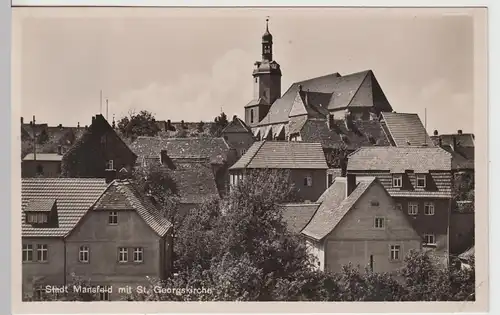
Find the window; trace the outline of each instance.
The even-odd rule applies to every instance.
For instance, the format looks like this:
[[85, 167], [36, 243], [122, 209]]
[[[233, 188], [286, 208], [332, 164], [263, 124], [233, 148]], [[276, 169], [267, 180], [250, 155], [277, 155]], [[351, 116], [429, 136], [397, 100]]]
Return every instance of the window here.
[[143, 262], [143, 248], [134, 248], [133, 256], [134, 262]]
[[375, 220], [375, 224], [374, 224], [376, 229], [384, 229], [385, 227], [385, 219], [381, 217], [376, 217]]
[[108, 162], [107, 160], [106, 166], [106, 170], [114, 170], [114, 162], [113, 160], [109, 160]]
[[417, 174], [416, 181], [416, 186], [419, 188], [425, 188], [426, 186], [426, 175], [424, 174]]
[[89, 247], [84, 245], [85, 246], [80, 246], [79, 253], [79, 261], [84, 263], [88, 263], [89, 261]]
[[390, 260], [395, 261], [401, 260], [400, 259], [400, 245], [391, 245], [390, 248]]
[[396, 209], [397, 210], [402, 211], [403, 208], [401, 203], [396, 203], [395, 207]]
[[402, 187], [402, 175], [400, 174], [395, 174], [394, 176], [393, 174], [393, 179], [392, 184], [393, 182], [393, 187], [398, 188]]
[[244, 150], [243, 148], [241, 151], [241, 156], [243, 156], [246, 152], [245, 148]]
[[48, 258], [48, 248], [46, 244], [41, 244], [37, 245], [37, 261], [42, 262], [47, 262]]
[[312, 177], [311, 175], [307, 175], [304, 179], [304, 186], [308, 186], [311, 187], [312, 185]]
[[128, 262], [128, 249], [123, 247], [120, 247], [119, 250], [119, 259], [118, 259], [120, 263]]
[[111, 301], [110, 292], [110, 287], [108, 286], [103, 286], [102, 291], [99, 292], [99, 300], [102, 301]]
[[370, 205], [376, 207], [380, 206], [379, 205], [379, 202], [375, 200], [371, 200], [373, 201], [370, 201]]
[[434, 215], [435, 211], [434, 207], [434, 203], [430, 202], [426, 202], [424, 205], [424, 214], [427, 215]]
[[408, 205], [408, 214], [411, 215], [417, 215], [418, 213], [418, 203], [416, 203], [410, 202]]
[[436, 244], [435, 239], [435, 235], [433, 234], [425, 234], [423, 235], [424, 237], [424, 243], [427, 245], [434, 245]]
[[27, 223], [32, 224], [40, 224], [47, 223], [48, 221], [48, 215], [45, 213], [27, 213], [26, 216]]
[[118, 224], [118, 215], [116, 211], [112, 211], [109, 213], [108, 222], [110, 225], [114, 225]]
[[252, 108], [250, 111], [250, 123], [254, 123], [254, 111]]
[[255, 79], [255, 83], [258, 83], [258, 79], [256, 77]]
[[327, 177], [328, 175], [327, 183], [327, 187], [330, 187], [333, 183], [333, 174], [328, 174]]
[[33, 261], [33, 245], [31, 244], [23, 244], [22, 251], [22, 256], [23, 262], [29, 262]]

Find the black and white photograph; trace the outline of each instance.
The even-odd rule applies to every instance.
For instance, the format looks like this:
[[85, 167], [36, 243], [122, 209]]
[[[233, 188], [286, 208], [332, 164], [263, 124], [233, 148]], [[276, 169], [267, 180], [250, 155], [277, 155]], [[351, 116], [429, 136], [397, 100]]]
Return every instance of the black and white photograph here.
[[[474, 13], [485, 16], [481, 9], [443, 9], [241, 8], [55, 8], [13, 7], [13, 85], [18, 104], [15, 124], [19, 151], [20, 177], [19, 208], [13, 208], [20, 229], [19, 284], [23, 303], [68, 301], [105, 302], [448, 302], [475, 303], [479, 298], [477, 268], [487, 275], [488, 228], [485, 172], [478, 175], [476, 167], [485, 167], [486, 133], [476, 122], [486, 121], [485, 104], [479, 103], [476, 60], [487, 55], [477, 55], [477, 31], [484, 28]], [[483, 189], [480, 207], [475, 192], [479, 186]]]

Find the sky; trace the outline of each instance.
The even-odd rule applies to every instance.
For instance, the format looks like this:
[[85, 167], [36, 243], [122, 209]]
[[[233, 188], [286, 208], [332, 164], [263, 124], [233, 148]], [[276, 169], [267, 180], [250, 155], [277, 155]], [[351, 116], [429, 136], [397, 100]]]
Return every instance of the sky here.
[[13, 17], [20, 19], [17, 42], [21, 45], [18, 51], [20, 63], [20, 94], [21, 113], [27, 122], [35, 115], [37, 122], [68, 126], [90, 125], [92, 116], [100, 112], [100, 90], [104, 92], [102, 113], [106, 116], [105, 99], [108, 99], [108, 120], [118, 119], [131, 112], [152, 111], [158, 120], [211, 121], [223, 110], [229, 117], [236, 115], [243, 117], [244, 107], [252, 98], [252, 73], [254, 62], [261, 59], [261, 37], [265, 30], [266, 15], [270, 17], [269, 28], [274, 38], [273, 55], [282, 68], [282, 94], [294, 82], [336, 72], [342, 75], [372, 69], [395, 112], [417, 113], [424, 123], [426, 110], [428, 132], [450, 133], [458, 131], [473, 132], [473, 60], [473, 18], [465, 15], [445, 15], [441, 12], [421, 13], [414, 9], [385, 10], [299, 9], [180, 9], [158, 8], [153, 9], [51, 8], [14, 8]]

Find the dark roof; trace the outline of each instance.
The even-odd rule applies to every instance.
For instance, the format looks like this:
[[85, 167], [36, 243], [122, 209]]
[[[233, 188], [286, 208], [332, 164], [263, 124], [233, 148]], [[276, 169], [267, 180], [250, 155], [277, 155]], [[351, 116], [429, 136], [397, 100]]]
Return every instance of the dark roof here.
[[[36, 155], [36, 160], [41, 161], [61, 161], [63, 156], [63, 155], [55, 153], [37, 153]], [[28, 153], [23, 159], [23, 161], [27, 161], [29, 160], [33, 161], [35, 157], [35, 155], [32, 153]]]
[[328, 168], [323, 150], [320, 143], [292, 142], [268, 141], [260, 141], [254, 143], [248, 150], [230, 169], [257, 168], [284, 169], [326, 169]]
[[209, 164], [201, 163], [176, 163], [176, 169], [172, 171], [172, 176], [177, 186], [177, 189], [180, 196], [180, 202], [190, 204], [200, 204], [209, 199], [219, 196], [216, 183], [216, 180], [211, 167]]
[[440, 147], [448, 152], [452, 155], [452, 169], [456, 170], [465, 169], [474, 169], [474, 165], [475, 147], [463, 147], [457, 146], [454, 151], [450, 145], [443, 145]]
[[367, 191], [371, 184], [376, 181], [375, 177], [357, 177], [357, 186], [351, 194], [346, 199], [346, 179], [338, 177], [334, 182], [323, 194], [317, 201], [321, 204], [311, 220], [307, 225], [302, 232], [305, 235], [315, 239], [316, 240], [321, 240], [334, 230], [344, 217], [348, 213], [363, 194]]
[[435, 146], [424, 127], [418, 115], [419, 114], [405, 113], [401, 113], [383, 112], [381, 118], [385, 123], [389, 132], [389, 135], [398, 147], [419, 146], [426, 144], [429, 146]]
[[416, 173], [426, 173], [432, 171], [446, 171], [451, 170], [451, 154], [438, 147], [363, 147], [349, 155], [347, 169], [349, 171], [389, 171], [392, 173], [403, 173], [408, 170], [412, 170]]
[[448, 145], [453, 145], [453, 138], [457, 139], [456, 140], [457, 145], [463, 147], [475, 147], [475, 139], [474, 134], [467, 133], [464, 133], [460, 134], [444, 134], [432, 137], [435, 142], [439, 141], [440, 138], [441, 140], [441, 145], [445, 146]]
[[[313, 93], [317, 93], [318, 103], [330, 110], [338, 110], [349, 107], [375, 107], [380, 111], [393, 111], [371, 70], [350, 74], [345, 76], [335, 73], [311, 79], [299, 82], [293, 83], [283, 96], [274, 102], [265, 118], [258, 125], [284, 123], [288, 122], [289, 115], [297, 95], [301, 87], [303, 91], [308, 91]], [[323, 94], [330, 94], [329, 99]]]
[[239, 118], [235, 116], [223, 130], [222, 133], [252, 133], [251, 129], [246, 125], [244, 121]]
[[135, 210], [144, 221], [160, 236], [164, 236], [172, 225], [152, 202], [149, 198], [140, 193], [136, 185], [127, 180], [115, 180], [105, 191], [92, 209], [93, 211], [108, 210]]
[[299, 89], [293, 102], [291, 109], [289, 113], [289, 117], [294, 117], [298, 116], [305, 115], [311, 118], [320, 118], [324, 117], [328, 114], [327, 105], [331, 97], [331, 94], [325, 93], [313, 92], [301, 90]]
[[21, 195], [22, 199], [22, 209], [25, 210], [28, 206], [31, 200], [50, 199], [50, 200], [57, 199], [57, 215], [58, 223], [56, 227], [34, 227], [23, 222], [22, 227], [22, 237], [62, 237], [72, 230], [80, 219], [104, 192], [107, 186], [104, 179], [72, 178], [23, 178]]
[[168, 156], [172, 159], [185, 159], [190, 158], [209, 159], [211, 163], [221, 164], [227, 161], [229, 153], [231, 149], [227, 143], [223, 138], [200, 137], [198, 138], [170, 138], [148, 137], [139, 137], [129, 146], [137, 156], [145, 158], [155, 158], [160, 156], [162, 150], [166, 150]]
[[82, 146], [88, 141], [97, 135], [101, 135], [107, 132], [111, 132], [115, 134], [124, 147], [129, 148], [129, 146], [123, 140], [116, 132], [104, 117], [100, 114], [95, 116], [95, 119], [89, 127], [83, 131], [82, 135], [78, 138], [70, 148], [65, 152], [63, 156], [63, 160], [67, 159]]
[[298, 203], [296, 204], [282, 204], [282, 210], [283, 220], [286, 224], [289, 231], [296, 233], [300, 233], [310, 220], [320, 205], [316, 203]]
[[44, 198], [40, 199], [30, 199], [26, 205], [25, 209], [24, 207], [24, 212], [50, 212], [56, 204], [56, 199], [50, 198]]
[[[175, 122], [170, 122], [171, 128], [173, 127], [173, 131], [180, 130], [184, 125], [184, 129], [188, 131], [197, 130], [200, 123], [201, 122], [181, 122], [177, 121]], [[169, 131], [167, 130], [166, 130], [168, 123], [166, 120], [157, 120], [156, 123], [160, 131]], [[212, 125], [216, 123], [212, 122], [213, 121], [205, 122], [203, 121], [203, 127], [204, 131], [208, 131]]]
[[335, 126], [331, 130], [327, 124], [327, 120], [321, 119], [308, 119], [303, 125], [300, 131], [302, 141], [307, 142], [315, 142], [320, 143], [325, 148], [332, 148], [344, 143], [349, 150], [357, 149], [362, 146], [371, 146], [376, 144], [383, 146], [390, 144], [378, 120], [353, 120], [351, 126], [347, 130], [346, 120], [334, 120]]

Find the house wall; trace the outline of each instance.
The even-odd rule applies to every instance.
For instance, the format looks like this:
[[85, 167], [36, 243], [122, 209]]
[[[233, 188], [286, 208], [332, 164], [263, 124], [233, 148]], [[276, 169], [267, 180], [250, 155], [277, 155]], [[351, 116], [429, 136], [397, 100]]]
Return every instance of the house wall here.
[[40, 177], [59, 177], [61, 173], [61, 161], [43, 161], [37, 160], [35, 161], [31, 160], [22, 161], [21, 169], [22, 171], [22, 177], [38, 177], [37, 169], [40, 164], [43, 168], [43, 173]]
[[[118, 211], [118, 225], [108, 225], [108, 211], [91, 211], [83, 218], [81, 222], [66, 239], [67, 245], [66, 257], [67, 265], [66, 272], [69, 276], [72, 272], [81, 277], [90, 278], [94, 282], [101, 285], [111, 285], [115, 287], [127, 285], [136, 286], [140, 284], [147, 284], [146, 276], [157, 278], [165, 275], [167, 271], [163, 269], [168, 264], [160, 259], [170, 257], [164, 254], [166, 246], [164, 240], [157, 235], [143, 220], [135, 211], [122, 211]], [[129, 261], [133, 258], [133, 247], [143, 247], [143, 263], [137, 263], [132, 262], [124, 263], [118, 262], [118, 247], [129, 247]], [[88, 263], [79, 262], [79, 247], [86, 244], [90, 250]], [[115, 291], [111, 299], [118, 298]]]
[[[22, 287], [23, 295], [31, 296], [33, 293], [34, 285], [64, 285], [64, 272], [61, 272], [64, 268], [65, 245], [62, 238], [42, 238], [22, 237], [22, 244], [33, 244], [33, 262], [22, 262]], [[36, 253], [37, 244], [47, 244], [48, 253], [48, 258], [47, 262], [37, 262], [37, 251]]]
[[317, 242], [310, 240], [306, 240], [306, 246], [308, 253], [312, 255], [316, 260], [315, 262], [317, 269], [323, 271], [325, 266], [324, 262], [325, 256], [324, 247], [324, 243], [322, 242]]
[[[421, 239], [411, 225], [406, 216], [396, 209], [393, 200], [380, 185], [373, 184], [360, 198], [335, 229], [324, 239], [325, 253], [325, 269], [335, 272], [340, 271], [342, 266], [350, 262], [354, 265], [359, 265], [363, 268], [370, 265], [370, 256], [373, 256], [373, 267], [375, 272], [390, 272], [394, 271], [402, 266], [403, 259], [410, 249], [421, 250]], [[390, 245], [401, 245], [400, 259], [396, 261], [390, 261]], [[385, 228], [381, 229], [375, 228], [375, 217], [383, 217], [385, 222]]]
[[[315, 201], [323, 194], [327, 187], [327, 182], [326, 169], [322, 170], [304, 170], [300, 169], [298, 170], [294, 169], [290, 171], [290, 178], [295, 187], [298, 191], [299, 196], [304, 200]], [[308, 186], [304, 185], [304, 181], [307, 176], [312, 176], [312, 186]]]
[[224, 137], [230, 146], [236, 150], [236, 159], [228, 166], [230, 167], [250, 148], [255, 141], [252, 134], [247, 132], [225, 132]]
[[[433, 249], [438, 253], [445, 254], [449, 251], [448, 231], [450, 210], [450, 200], [446, 199], [420, 198], [395, 198], [395, 202], [402, 205], [402, 210], [407, 216], [415, 229], [420, 235], [427, 234], [434, 234], [436, 239], [436, 245]], [[424, 215], [424, 205], [426, 202], [430, 202], [434, 203], [435, 213], [434, 215]], [[418, 204], [418, 215], [409, 215], [408, 212], [410, 203], [414, 203]]]
[[452, 212], [450, 220], [450, 253], [458, 255], [470, 248], [474, 243], [475, 218], [474, 213], [464, 213]]
[[[304, 200], [316, 201], [327, 188], [327, 175], [326, 177], [327, 170], [315, 170], [291, 169], [290, 172], [290, 180], [294, 187], [297, 191], [300, 198]], [[230, 170], [230, 186], [234, 183], [235, 178], [241, 180], [244, 178], [243, 170]], [[305, 179], [307, 176], [311, 176], [312, 180], [312, 186], [308, 186], [304, 185]]]

